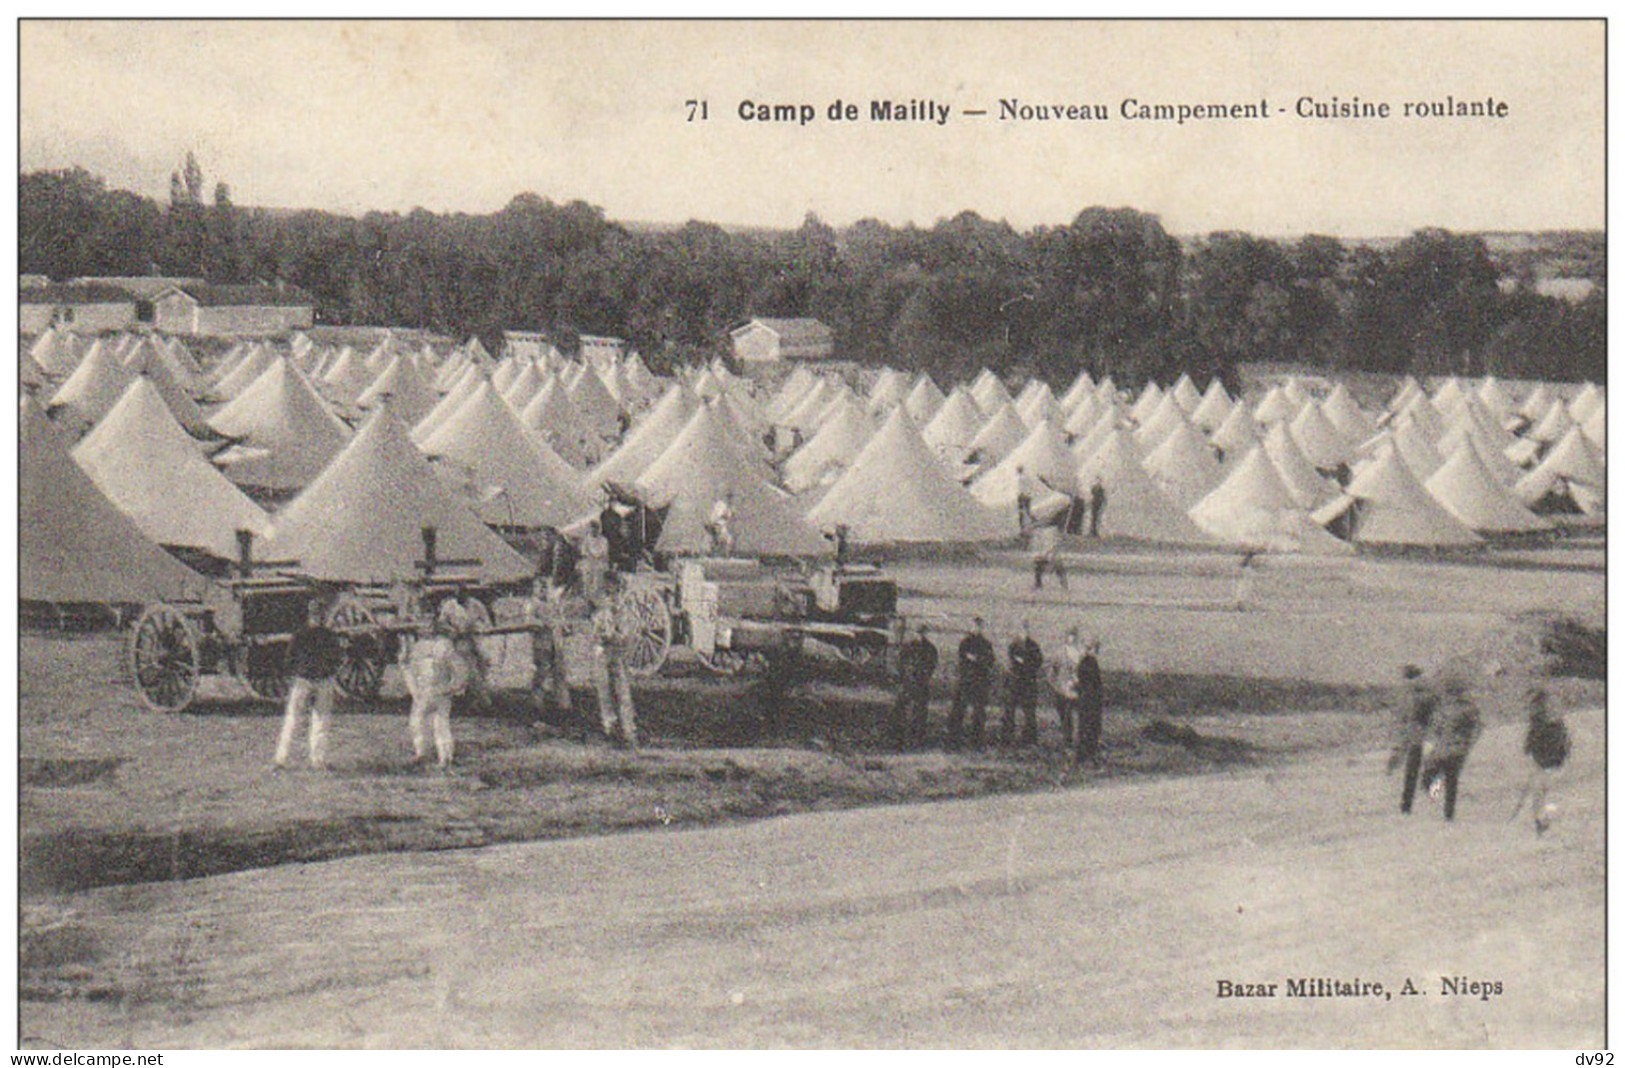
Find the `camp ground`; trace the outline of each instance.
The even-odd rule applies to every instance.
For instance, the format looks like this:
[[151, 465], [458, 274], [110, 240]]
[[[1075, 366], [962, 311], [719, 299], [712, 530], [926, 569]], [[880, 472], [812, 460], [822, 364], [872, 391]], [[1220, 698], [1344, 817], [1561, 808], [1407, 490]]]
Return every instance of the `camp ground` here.
[[[1384, 1044], [1390, 1019], [1417, 1045], [1585, 1045], [1601, 1041], [1603, 576], [1606, 542], [1605, 386], [1592, 384], [1275, 376], [1139, 383], [976, 373], [946, 382], [907, 370], [800, 362], [771, 376], [723, 361], [653, 366], [628, 349], [314, 329], [184, 350], [151, 331], [83, 338], [57, 328], [30, 340], [20, 421], [22, 1027], [66, 1044], [272, 1045], [290, 1019], [317, 1020], [314, 1044], [1304, 1044], [1336, 1031], [1350, 1044]], [[536, 706], [528, 599], [548, 546], [582, 542], [592, 526], [615, 533], [610, 559], [644, 643], [634, 680], [643, 747], [624, 752]], [[1046, 696], [1038, 746], [949, 753], [938, 744], [956, 685], [953, 649], [979, 616], [1003, 651], [1025, 625], [1051, 656], [1073, 626], [1101, 639], [1106, 685], [1105, 768], [1073, 768]], [[460, 757], [444, 776], [415, 771], [406, 755], [401, 655], [427, 603], [451, 591], [476, 603], [490, 691], [455, 714]], [[1486, 717], [1452, 825], [1429, 800], [1405, 822], [1383, 765], [1402, 667], [1466, 677]], [[328, 772], [272, 773], [269, 757], [285, 676], [276, 657], [311, 594], [333, 596], [348, 659]], [[1567, 712], [1577, 743], [1547, 836], [1505, 819], [1519, 784], [1522, 701], [1537, 683]], [[1243, 1009], [1214, 993], [1220, 980], [1326, 978], [1429, 985], [1428, 999], [1376, 1010], [1341, 999]], [[927, 749], [899, 753], [884, 740], [900, 646], [923, 622], [940, 646]], [[1497, 1002], [1440, 994], [1440, 974], [1502, 983]], [[1033, 586], [1037, 554], [1062, 564], [1070, 581]], [[331, 917], [320, 940], [293, 934], [311, 911]], [[569, 673], [589, 721], [595, 698], [578, 664]]]

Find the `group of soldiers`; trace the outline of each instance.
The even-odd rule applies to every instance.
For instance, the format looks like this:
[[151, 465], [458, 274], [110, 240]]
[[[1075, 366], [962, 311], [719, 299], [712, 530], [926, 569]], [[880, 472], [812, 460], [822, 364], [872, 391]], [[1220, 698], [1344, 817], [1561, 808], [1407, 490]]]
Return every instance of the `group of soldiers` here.
[[[1430, 682], [1414, 664], [1403, 667], [1404, 694], [1398, 708], [1395, 745], [1387, 765], [1390, 774], [1403, 766], [1400, 812], [1410, 814], [1418, 788], [1441, 801], [1445, 821], [1455, 817], [1460, 780], [1468, 755], [1482, 733], [1481, 717], [1460, 670], [1450, 670]], [[1551, 712], [1545, 690], [1537, 685], [1529, 691], [1524, 751], [1532, 765], [1509, 820], [1516, 818], [1527, 800], [1531, 808], [1536, 835], [1547, 832], [1554, 809], [1547, 801], [1551, 775], [1565, 762], [1571, 746], [1566, 725]]]
[[[1078, 627], [1070, 628], [1058, 657], [1049, 663], [1047, 673], [1042, 648], [1032, 635], [1030, 621], [1022, 620], [1021, 631], [1008, 645], [1000, 745], [1032, 745], [1038, 742], [1037, 708], [1046, 682], [1058, 713], [1062, 747], [1071, 751], [1077, 766], [1098, 766], [1103, 719], [1103, 684], [1098, 658], [1099, 638], [1084, 640]], [[998, 671], [997, 657], [984, 620], [978, 615], [958, 645], [954, 692], [946, 728], [945, 747], [951, 751], [982, 748], [986, 744], [987, 715]], [[895, 749], [918, 749], [927, 745], [931, 683], [940, 659], [928, 623], [919, 623], [899, 649], [897, 689], [888, 738]]]

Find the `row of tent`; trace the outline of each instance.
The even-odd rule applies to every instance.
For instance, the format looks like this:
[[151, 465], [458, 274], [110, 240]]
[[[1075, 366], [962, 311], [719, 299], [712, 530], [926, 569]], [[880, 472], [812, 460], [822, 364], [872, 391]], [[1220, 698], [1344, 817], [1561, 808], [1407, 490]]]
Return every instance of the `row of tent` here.
[[[576, 531], [604, 505], [606, 485], [666, 513], [658, 547], [669, 552], [704, 552], [715, 502], [728, 501], [738, 552], [806, 557], [830, 551], [829, 533], [844, 526], [852, 543], [999, 542], [1017, 536], [1016, 495], [1036, 480], [1044, 489], [1033, 511], [1049, 516], [1099, 484], [1108, 501], [1101, 532], [1111, 538], [1333, 551], [1346, 543], [1468, 545], [1484, 534], [1543, 529], [1554, 507], [1601, 517], [1603, 390], [1589, 386], [1567, 401], [1543, 385], [1514, 403], [1499, 383], [1446, 383], [1431, 396], [1409, 381], [1382, 411], [1365, 411], [1341, 385], [1320, 401], [1296, 381], [1273, 388], [1255, 403], [1232, 400], [1217, 381], [1199, 393], [1188, 378], [1132, 396], [1082, 374], [1060, 398], [1035, 379], [1014, 396], [991, 371], [944, 395], [928, 377], [883, 371], [863, 388], [800, 367], [770, 396], [719, 363], [659, 379], [634, 356], [571, 361], [550, 350], [492, 358], [475, 339], [446, 353], [384, 341], [370, 352], [321, 346], [297, 335], [289, 346], [241, 343], [206, 371], [182, 344], [149, 334], [91, 340], [41, 336], [26, 355], [41, 370], [23, 411], [24, 599], [136, 600], [169, 594], [180, 577], [156, 545], [229, 560], [240, 528], [256, 533], [262, 557], [295, 558], [311, 577], [342, 582], [386, 582], [414, 574], [424, 526], [435, 526], [444, 555], [478, 559], [488, 581], [522, 578], [530, 566], [497, 533], [545, 526]], [[97, 535], [125, 543], [126, 567], [100, 541], [75, 550], [67, 512], [96, 518]], [[143, 574], [154, 578], [142, 597], [128, 597]], [[102, 522], [110, 505], [124, 522]]]

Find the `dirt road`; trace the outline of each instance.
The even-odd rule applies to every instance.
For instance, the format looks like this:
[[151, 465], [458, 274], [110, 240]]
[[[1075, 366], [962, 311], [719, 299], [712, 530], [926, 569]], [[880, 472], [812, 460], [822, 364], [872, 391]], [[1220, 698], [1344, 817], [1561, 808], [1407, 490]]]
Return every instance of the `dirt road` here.
[[[1287, 767], [1144, 781], [1114, 780], [1048, 793], [806, 815], [700, 830], [666, 830], [439, 853], [376, 856], [75, 894], [64, 903], [126, 966], [129, 994], [121, 1004], [22, 1002], [24, 1042], [81, 1046], [926, 1046], [1601, 1047], [1604, 1000], [1603, 714], [1599, 708], [1570, 716], [1576, 752], [1557, 789], [1558, 823], [1545, 837], [1507, 819], [1523, 769], [1515, 724], [1491, 728], [1469, 762], [1457, 822], [1446, 825], [1432, 801], [1401, 818], [1380, 751], [1358, 748]], [[1391, 997], [1288, 997], [1288, 979], [1380, 982]], [[1278, 984], [1275, 998], [1218, 998], [1218, 980]], [[1442, 976], [1489, 984], [1490, 995], [1443, 993]]]

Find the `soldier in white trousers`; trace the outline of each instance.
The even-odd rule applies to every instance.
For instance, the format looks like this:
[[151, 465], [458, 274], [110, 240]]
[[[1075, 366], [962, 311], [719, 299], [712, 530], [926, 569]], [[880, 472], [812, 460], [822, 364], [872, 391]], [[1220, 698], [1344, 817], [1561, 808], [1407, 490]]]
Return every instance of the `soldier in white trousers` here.
[[427, 761], [429, 751], [429, 735], [431, 731], [439, 768], [445, 768], [453, 761], [455, 745], [450, 722], [452, 702], [468, 685], [470, 668], [455, 647], [454, 636], [458, 631], [461, 608], [449, 600], [439, 613], [431, 631], [418, 639], [411, 649], [405, 675], [412, 702], [408, 723], [415, 762]]
[[620, 612], [614, 596], [606, 596], [595, 609], [592, 615], [594, 664], [594, 678], [601, 723], [605, 737], [630, 749], [637, 747], [634, 704], [629, 672], [625, 660], [626, 641]]
[[336, 691], [336, 675], [342, 659], [342, 651], [336, 634], [324, 624], [325, 604], [320, 598], [312, 598], [308, 604], [306, 622], [294, 633], [288, 655], [289, 670], [293, 677], [287, 700], [284, 719], [274, 758], [275, 767], [284, 768], [289, 765], [295, 740], [307, 710], [310, 716], [308, 749], [310, 766], [319, 769], [325, 767], [327, 735]]

